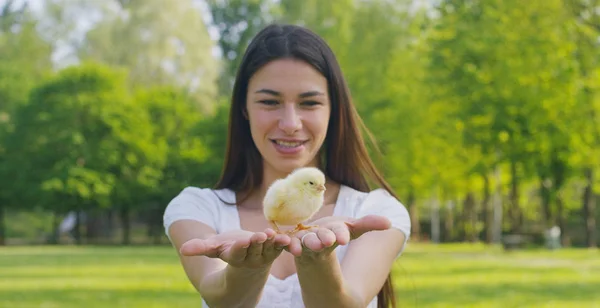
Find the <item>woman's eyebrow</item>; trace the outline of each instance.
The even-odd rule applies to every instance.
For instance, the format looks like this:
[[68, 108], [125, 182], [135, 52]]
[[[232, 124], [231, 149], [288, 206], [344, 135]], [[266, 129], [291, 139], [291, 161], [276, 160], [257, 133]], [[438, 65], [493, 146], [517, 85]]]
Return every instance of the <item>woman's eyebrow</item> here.
[[277, 96], [281, 96], [281, 93], [274, 90], [268, 89], [261, 89], [259, 90], [258, 90], [254, 93], [263, 93], [272, 95]]
[[301, 98], [303, 98], [315, 96], [321, 96], [325, 94], [319, 91], [309, 91], [307, 92], [302, 93], [298, 96]]
[[[300, 98], [303, 98], [315, 96], [320, 96], [325, 94], [319, 91], [308, 91], [300, 94], [299, 95]], [[263, 93], [272, 95], [277, 96], [281, 96], [281, 93], [277, 91], [269, 89], [260, 89], [255, 92], [256, 93]]]

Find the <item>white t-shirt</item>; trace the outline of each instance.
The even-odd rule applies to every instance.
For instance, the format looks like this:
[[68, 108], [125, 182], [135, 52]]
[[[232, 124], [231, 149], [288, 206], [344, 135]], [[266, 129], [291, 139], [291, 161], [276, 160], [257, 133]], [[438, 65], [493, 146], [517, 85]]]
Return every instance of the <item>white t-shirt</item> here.
[[[187, 187], [169, 203], [164, 213], [163, 221], [166, 235], [170, 238], [168, 231], [171, 224], [176, 220], [187, 219], [197, 220], [210, 226], [219, 233], [231, 230], [241, 230], [239, 215], [236, 206], [225, 204], [219, 199], [215, 193], [223, 200], [230, 203], [235, 203], [235, 193], [230, 189], [213, 190], [207, 188]], [[368, 193], [358, 191], [342, 184], [334, 209], [333, 216], [341, 216], [359, 218], [371, 214], [385, 216], [391, 221], [392, 227], [397, 228], [406, 235], [403, 250], [410, 235], [411, 224], [407, 208], [383, 189], [374, 190]], [[304, 308], [300, 286], [297, 275], [294, 274], [282, 280], [270, 274], [259, 303], [256, 307], [261, 308], [281, 307]], [[336, 247], [337, 259], [341, 262], [347, 250], [347, 245]], [[367, 308], [377, 308], [377, 297], [375, 296]], [[209, 307], [203, 300], [203, 307]]]

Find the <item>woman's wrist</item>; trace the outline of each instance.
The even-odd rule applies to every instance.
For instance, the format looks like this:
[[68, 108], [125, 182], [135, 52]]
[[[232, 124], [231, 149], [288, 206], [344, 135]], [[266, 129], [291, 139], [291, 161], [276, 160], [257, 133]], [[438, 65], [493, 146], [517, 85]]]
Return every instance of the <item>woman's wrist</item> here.
[[265, 276], [269, 274], [271, 266], [271, 264], [269, 264], [263, 267], [250, 268], [246, 267], [237, 267], [229, 265], [227, 267], [227, 277], [252, 277], [265, 275]]
[[306, 307], [359, 307], [362, 302], [355, 292], [349, 289], [345, 281], [334, 250], [320, 253], [303, 251], [302, 255], [295, 258], [298, 275], [302, 290], [303, 299]]
[[[210, 291], [205, 295], [207, 302], [210, 306], [221, 307], [254, 307], [258, 302], [270, 271], [270, 266], [258, 268], [253, 268], [235, 267], [228, 264], [224, 269], [214, 274], [221, 277], [210, 277], [211, 283]], [[254, 283], [248, 284], [249, 280]]]
[[296, 256], [295, 259], [296, 264], [302, 266], [329, 266], [331, 261], [336, 261], [337, 263], [335, 250], [326, 249], [326, 251], [314, 252], [304, 247], [304, 250], [300, 256]]

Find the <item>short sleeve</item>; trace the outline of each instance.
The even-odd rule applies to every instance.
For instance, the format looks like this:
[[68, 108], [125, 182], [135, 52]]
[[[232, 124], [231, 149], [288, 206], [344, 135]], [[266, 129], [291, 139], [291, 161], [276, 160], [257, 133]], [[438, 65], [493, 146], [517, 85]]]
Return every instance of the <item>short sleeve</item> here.
[[369, 215], [377, 215], [386, 217], [390, 220], [392, 228], [396, 228], [405, 234], [405, 239], [403, 247], [398, 256], [402, 253], [405, 248], [411, 233], [411, 220], [407, 209], [400, 201], [383, 189], [378, 189], [368, 193], [366, 197], [361, 204], [358, 213], [358, 217], [363, 217]]
[[218, 197], [208, 188], [186, 187], [175, 197], [169, 202], [164, 212], [163, 219], [163, 223], [166, 235], [170, 240], [169, 228], [172, 223], [178, 220], [189, 219], [201, 222], [209, 226], [218, 232], [219, 210]]

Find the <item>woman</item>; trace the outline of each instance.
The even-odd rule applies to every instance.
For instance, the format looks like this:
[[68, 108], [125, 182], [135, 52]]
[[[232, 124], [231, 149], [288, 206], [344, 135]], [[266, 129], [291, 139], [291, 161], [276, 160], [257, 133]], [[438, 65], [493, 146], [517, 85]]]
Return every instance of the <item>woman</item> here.
[[[224, 172], [214, 189], [187, 187], [167, 205], [164, 216], [164, 224], [167, 235], [179, 253], [186, 274], [208, 307], [387, 307], [394, 304], [393, 290], [389, 274], [393, 263], [403, 250], [410, 233], [410, 221], [407, 210], [395, 197], [370, 160], [359, 129], [362, 124], [353, 105], [338, 63], [326, 42], [309, 30], [294, 25], [270, 25], [257, 34], [248, 47], [240, 66], [233, 90]], [[290, 236], [273, 232], [263, 214], [261, 202], [267, 189], [275, 179], [284, 177], [297, 167], [315, 166], [324, 171], [327, 180], [324, 205], [308, 224], [320, 226], [311, 230], [303, 230]], [[370, 191], [368, 181], [374, 181], [383, 188]]]

